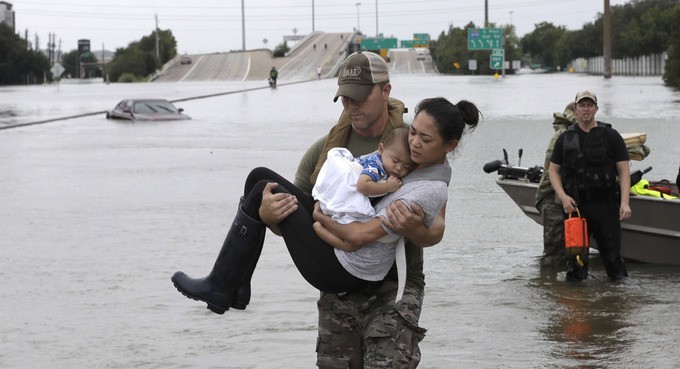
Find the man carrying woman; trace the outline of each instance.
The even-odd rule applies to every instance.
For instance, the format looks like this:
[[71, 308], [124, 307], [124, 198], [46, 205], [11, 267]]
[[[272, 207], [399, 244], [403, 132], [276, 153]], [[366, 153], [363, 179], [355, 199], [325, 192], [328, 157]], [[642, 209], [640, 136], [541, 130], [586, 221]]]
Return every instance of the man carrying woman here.
[[[322, 292], [319, 302], [319, 335], [317, 349], [317, 366], [323, 368], [340, 367], [416, 367], [420, 359], [419, 343], [425, 330], [417, 326], [424, 293], [422, 247], [437, 244], [443, 236], [445, 207], [451, 171], [446, 156], [455, 150], [463, 133], [477, 126], [480, 114], [475, 105], [465, 100], [453, 105], [444, 98], [425, 99], [419, 104], [409, 132], [409, 149], [417, 169], [404, 178], [402, 187], [376, 204], [377, 217], [369, 222], [358, 224], [338, 225], [319, 211], [314, 212], [314, 200], [308, 195], [330, 147], [345, 146], [354, 156], [371, 152], [390, 129], [402, 126], [403, 103], [389, 97], [391, 88], [387, 64], [376, 54], [358, 52], [350, 56], [341, 67], [336, 98], [341, 97], [344, 109], [341, 119], [328, 135], [315, 143], [304, 156], [296, 174], [295, 185], [267, 169], [259, 168], [251, 172], [245, 185], [244, 198], [211, 273], [206, 278], [194, 279], [179, 271], [171, 278], [176, 287], [188, 297], [206, 302], [211, 310], [221, 314], [231, 307], [238, 309], [245, 308], [250, 298], [250, 279], [264, 241], [265, 226], [284, 238], [294, 262], [306, 280]], [[387, 234], [398, 233], [410, 240], [405, 249], [408, 266], [403, 299], [395, 303], [398, 284], [392, 270], [381, 282], [368, 282], [347, 272], [334, 256], [334, 250], [315, 233], [312, 225], [315, 219], [331, 232], [361, 248]]]

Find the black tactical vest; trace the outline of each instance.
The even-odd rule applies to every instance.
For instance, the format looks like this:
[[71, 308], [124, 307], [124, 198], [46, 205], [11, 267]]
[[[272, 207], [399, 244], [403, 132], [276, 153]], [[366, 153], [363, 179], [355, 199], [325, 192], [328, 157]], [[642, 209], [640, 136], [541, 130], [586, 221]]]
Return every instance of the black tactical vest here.
[[578, 197], [579, 193], [614, 191], [618, 191], [616, 163], [614, 159], [614, 150], [608, 139], [608, 130], [612, 126], [605, 123], [598, 122], [598, 126], [591, 129], [585, 136], [585, 142], [581, 143], [576, 126], [569, 127], [565, 134], [563, 150], [563, 162], [560, 173], [565, 191], [572, 197]]

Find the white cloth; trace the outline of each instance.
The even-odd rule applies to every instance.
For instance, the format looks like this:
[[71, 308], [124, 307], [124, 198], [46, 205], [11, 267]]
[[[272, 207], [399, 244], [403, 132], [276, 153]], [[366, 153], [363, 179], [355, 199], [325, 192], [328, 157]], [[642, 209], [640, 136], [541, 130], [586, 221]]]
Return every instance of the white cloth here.
[[376, 213], [368, 197], [357, 190], [357, 183], [363, 168], [355, 159], [353, 155], [345, 148], [334, 148], [329, 150], [327, 158], [319, 172], [316, 183], [312, 191], [313, 198], [318, 201], [323, 212], [339, 223], [346, 224], [356, 221], [364, 222], [374, 217]]

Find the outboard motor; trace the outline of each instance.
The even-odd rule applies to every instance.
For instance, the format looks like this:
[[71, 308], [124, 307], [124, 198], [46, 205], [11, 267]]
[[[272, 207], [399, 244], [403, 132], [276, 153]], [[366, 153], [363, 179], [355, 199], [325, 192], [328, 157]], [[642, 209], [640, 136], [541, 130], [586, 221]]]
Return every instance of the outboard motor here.
[[[486, 163], [483, 168], [485, 173], [489, 173], [496, 172], [504, 178], [507, 179], [521, 179], [533, 182], [539, 182], [544, 168], [540, 166], [536, 166], [529, 168], [518, 166], [514, 166], [508, 163], [507, 151], [503, 148], [504, 160], [496, 160]], [[522, 151], [520, 148], [519, 154], [521, 159]]]

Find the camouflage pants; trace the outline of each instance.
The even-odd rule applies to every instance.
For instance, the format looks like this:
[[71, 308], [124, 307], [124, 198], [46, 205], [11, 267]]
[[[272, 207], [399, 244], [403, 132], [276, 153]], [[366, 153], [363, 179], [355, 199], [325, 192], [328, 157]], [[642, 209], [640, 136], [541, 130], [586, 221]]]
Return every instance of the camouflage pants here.
[[543, 224], [543, 235], [544, 247], [542, 259], [544, 262], [554, 264], [562, 264], [566, 261], [564, 231], [564, 213], [562, 205], [555, 202], [553, 196], [549, 196], [538, 204], [538, 209], [540, 213]]
[[420, 361], [420, 352], [418, 344], [424, 337], [426, 330], [417, 326], [423, 299], [423, 288], [407, 283], [402, 301], [395, 305], [394, 301], [397, 289], [396, 281], [387, 280], [381, 283], [373, 285], [362, 291], [344, 295], [322, 292], [318, 302], [319, 324], [317, 343], [317, 366], [322, 369], [371, 368], [416, 368]]

